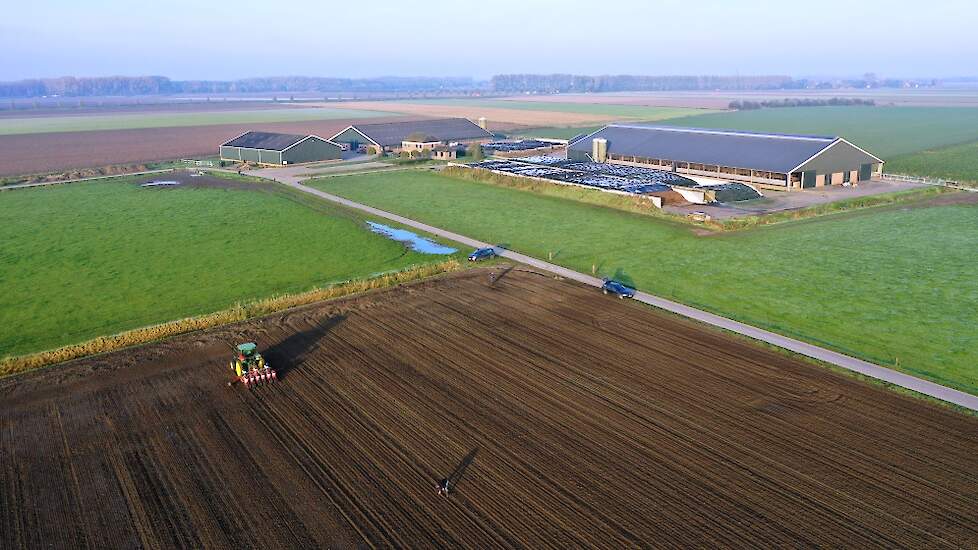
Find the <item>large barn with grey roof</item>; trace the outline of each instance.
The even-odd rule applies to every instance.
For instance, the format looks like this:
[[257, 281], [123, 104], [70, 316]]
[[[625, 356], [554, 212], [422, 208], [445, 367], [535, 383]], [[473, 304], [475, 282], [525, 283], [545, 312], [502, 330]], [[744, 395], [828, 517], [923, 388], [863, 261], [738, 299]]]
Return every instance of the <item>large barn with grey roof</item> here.
[[266, 165], [286, 165], [340, 159], [344, 146], [314, 135], [302, 135], [249, 131], [220, 145], [220, 158], [225, 161], [254, 163]]
[[630, 124], [612, 124], [590, 134], [576, 138], [569, 143], [567, 153], [569, 159], [637, 165], [669, 170], [680, 173], [748, 183], [765, 188], [786, 189], [800, 189], [866, 181], [882, 171], [883, 160], [840, 137], [830, 136], [796, 135]]
[[400, 149], [405, 142], [417, 142], [417, 136], [422, 135], [432, 143], [436, 142], [441, 144], [484, 142], [492, 139], [492, 134], [481, 126], [465, 118], [443, 118], [412, 121], [354, 124], [330, 138], [332, 142], [348, 144], [353, 151], [363, 146], [371, 149], [388, 151]]

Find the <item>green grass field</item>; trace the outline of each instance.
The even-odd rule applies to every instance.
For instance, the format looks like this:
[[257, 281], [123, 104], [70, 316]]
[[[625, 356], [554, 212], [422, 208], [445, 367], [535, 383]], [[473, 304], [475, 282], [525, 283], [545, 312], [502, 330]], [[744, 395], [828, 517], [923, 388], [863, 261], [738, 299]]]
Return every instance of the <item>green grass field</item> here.
[[887, 160], [891, 157], [949, 145], [978, 141], [978, 108], [930, 107], [810, 107], [806, 108], [774, 108], [749, 111], [725, 112], [665, 120], [663, 124], [673, 125], [774, 132], [833, 135], [840, 135]]
[[431, 100], [411, 100], [406, 103], [421, 103], [507, 109], [549, 112], [574, 113], [608, 117], [609, 120], [623, 118], [649, 120], [661, 120], [715, 112], [707, 109], [661, 107], [633, 105], [596, 104], [544, 102], [492, 99], [433, 99]]
[[520, 129], [505, 132], [514, 135], [519, 135], [531, 137], [568, 140], [582, 134], [587, 134], [598, 130], [602, 126], [585, 126], [581, 127], [543, 127]]
[[314, 184], [321, 189], [479, 239], [499, 243], [543, 259], [553, 252], [555, 262], [586, 273], [596, 264], [600, 274], [619, 277], [653, 293], [785, 334], [823, 345], [970, 392], [978, 394], [978, 333], [970, 329], [978, 323], [978, 257], [973, 250], [978, 238], [978, 206], [958, 206], [868, 210], [707, 237], [696, 237], [687, 226], [533, 193], [420, 172], [337, 177]]
[[978, 142], [972, 142], [963, 144], [934, 149], [930, 149], [906, 155], [897, 156], [887, 160], [885, 167], [886, 171], [892, 173], [937, 177], [975, 184], [978, 183]]
[[210, 125], [310, 121], [321, 120], [367, 118], [392, 115], [385, 112], [335, 108], [282, 108], [233, 111], [217, 111], [194, 113], [128, 113], [17, 118], [0, 118], [0, 135], [8, 135], [59, 132], [198, 126]]
[[0, 288], [0, 356], [20, 355], [169, 320], [220, 310], [241, 301], [306, 290], [317, 286], [453, 257], [410, 252], [401, 244], [370, 232], [358, 215], [312, 198], [267, 192], [214, 189], [141, 189], [129, 179], [0, 192]]

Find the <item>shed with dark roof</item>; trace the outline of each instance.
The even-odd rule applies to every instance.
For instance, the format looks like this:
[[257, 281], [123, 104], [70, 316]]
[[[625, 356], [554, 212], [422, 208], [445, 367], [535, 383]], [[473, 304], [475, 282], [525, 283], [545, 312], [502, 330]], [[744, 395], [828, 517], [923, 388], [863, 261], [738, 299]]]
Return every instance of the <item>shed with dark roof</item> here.
[[389, 150], [401, 147], [403, 141], [414, 142], [409, 137], [423, 135], [428, 140], [444, 143], [488, 141], [492, 139], [492, 134], [477, 124], [465, 118], [446, 118], [412, 121], [357, 124], [349, 126], [329, 139], [338, 143], [349, 144], [353, 150], [361, 146], [367, 146]]
[[235, 162], [246, 162], [269, 165], [286, 165], [340, 159], [344, 146], [314, 135], [302, 135], [249, 131], [223, 143], [220, 147], [220, 159]]
[[632, 124], [611, 124], [590, 134], [576, 138], [568, 144], [568, 158], [575, 160], [633, 164], [663, 168], [682, 173], [750, 183], [764, 187], [797, 189], [867, 180], [882, 170], [883, 160], [837, 136], [795, 135]]

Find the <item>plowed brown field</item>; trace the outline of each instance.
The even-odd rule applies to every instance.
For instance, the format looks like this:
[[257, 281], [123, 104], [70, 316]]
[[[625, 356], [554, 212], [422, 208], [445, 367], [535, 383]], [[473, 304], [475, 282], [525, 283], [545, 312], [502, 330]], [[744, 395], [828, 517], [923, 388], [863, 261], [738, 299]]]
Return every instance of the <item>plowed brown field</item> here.
[[[329, 137], [356, 121], [352, 120], [323, 120], [319, 121], [245, 124], [229, 124], [202, 126], [71, 132], [13, 135], [0, 135], [0, 176], [31, 174], [78, 168], [88, 168], [119, 164], [140, 163], [217, 154], [220, 144], [248, 130], [294, 133], [303, 134], [308, 133]], [[374, 122], [414, 119], [418, 117], [385, 117], [356, 120]]]
[[[342, 107], [350, 109], [393, 112], [422, 117], [461, 117], [476, 120], [481, 117], [486, 117], [492, 128], [504, 129], [516, 125], [536, 126], [569, 125], [606, 122], [611, 118], [607, 115], [599, 115], [539, 110], [513, 109], [494, 107], [431, 103], [406, 103], [394, 101], [375, 102], [368, 101], [364, 102], [345, 102]], [[329, 104], [318, 104], [323, 107]]]
[[[723, 546], [973, 547], [978, 541], [978, 420], [856, 381], [579, 286], [516, 270], [489, 288], [485, 271], [474, 271], [367, 296], [317, 305], [254, 321], [0, 381], [0, 548], [119, 547], [394, 546], [662, 547]], [[226, 342], [256, 339], [282, 375], [278, 384], [253, 390], [227, 386]], [[433, 484], [446, 476], [457, 481], [451, 497], [438, 497]]]

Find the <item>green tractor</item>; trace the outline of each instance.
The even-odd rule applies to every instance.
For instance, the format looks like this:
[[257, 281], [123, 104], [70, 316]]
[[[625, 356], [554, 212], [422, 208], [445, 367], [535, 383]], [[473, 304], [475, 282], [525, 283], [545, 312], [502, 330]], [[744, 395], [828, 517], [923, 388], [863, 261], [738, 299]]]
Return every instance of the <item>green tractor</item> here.
[[[230, 363], [231, 370], [235, 373], [237, 381], [241, 381], [246, 387], [258, 384], [277, 380], [277, 374], [265, 361], [261, 354], [257, 352], [257, 344], [249, 342], [241, 344], [233, 348], [236, 355], [235, 360]], [[234, 383], [229, 381], [229, 385]]]

